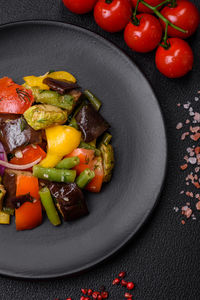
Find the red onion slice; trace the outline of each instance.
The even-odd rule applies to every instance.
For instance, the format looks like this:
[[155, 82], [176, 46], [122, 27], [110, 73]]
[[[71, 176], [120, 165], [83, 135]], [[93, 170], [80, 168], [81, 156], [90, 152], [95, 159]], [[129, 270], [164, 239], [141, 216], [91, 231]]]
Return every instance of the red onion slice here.
[[25, 165], [19, 165], [11, 164], [8, 162], [1, 160], [0, 161], [0, 166], [11, 169], [19, 170], [23, 170], [31, 168], [35, 165], [39, 163], [41, 161], [42, 157], [39, 158], [33, 162]]
[[[7, 155], [6, 154], [3, 146], [1, 142], [0, 145], [0, 160], [2, 160], [6, 162], [7, 162]], [[3, 176], [5, 168], [6, 167], [0, 166], [0, 176]]]

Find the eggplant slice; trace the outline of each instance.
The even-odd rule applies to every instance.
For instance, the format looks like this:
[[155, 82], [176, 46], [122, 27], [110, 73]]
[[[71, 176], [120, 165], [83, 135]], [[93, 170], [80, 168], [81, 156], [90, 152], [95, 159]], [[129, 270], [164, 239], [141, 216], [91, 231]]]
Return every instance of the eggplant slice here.
[[78, 188], [78, 186], [74, 183], [67, 184], [63, 183], [55, 183], [44, 180], [39, 180], [40, 184], [40, 186], [47, 186], [49, 189], [56, 202], [58, 208], [63, 217], [64, 221], [72, 221], [88, 214], [88, 210], [84, 196], [82, 190]]
[[[16, 208], [16, 201], [23, 201], [23, 199], [16, 199], [16, 189], [17, 175], [21, 175], [32, 176], [32, 173], [25, 171], [21, 171], [9, 169], [5, 169], [5, 171], [3, 177], [2, 183], [5, 188], [6, 192], [6, 195], [4, 199], [4, 206], [12, 209]], [[21, 203], [22, 205], [22, 202]]]
[[80, 129], [82, 133], [83, 139], [86, 142], [90, 142], [97, 138], [105, 132], [110, 126], [100, 114], [94, 109], [92, 105], [88, 104], [90, 105], [83, 106], [83, 107], [78, 113], [75, 118]]
[[75, 83], [65, 80], [59, 80], [48, 77], [43, 80], [43, 83], [49, 86], [51, 90], [55, 91], [61, 95], [65, 95], [66, 94], [70, 91], [74, 89], [80, 88], [79, 87], [77, 83]]
[[12, 153], [17, 150], [29, 144], [40, 144], [42, 141], [42, 136], [41, 131], [36, 131], [30, 127], [22, 115], [12, 114], [0, 114], [0, 140], [3, 145], [5, 150], [7, 154]]

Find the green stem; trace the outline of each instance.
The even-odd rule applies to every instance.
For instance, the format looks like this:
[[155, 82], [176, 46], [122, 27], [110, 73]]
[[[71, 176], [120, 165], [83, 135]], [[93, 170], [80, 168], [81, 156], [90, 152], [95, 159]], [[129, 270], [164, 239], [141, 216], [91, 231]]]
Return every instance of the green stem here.
[[112, 0], [107, 0], [105, 2], [108, 4], [110, 4], [114, 1]]
[[156, 9], [168, 3], [171, 3], [172, 0], [166, 0], [164, 1], [153, 8], [157, 8]]
[[165, 18], [157, 9], [157, 8], [150, 5], [144, 1], [142, 0], [140, 0], [141, 3], [153, 11], [163, 22], [167, 25], [167, 24], [173, 28], [183, 33], [187, 33], [188, 32], [183, 29], [175, 25]]
[[134, 12], [132, 16], [132, 23], [137, 26], [139, 26], [140, 22], [140, 21], [136, 16], [138, 8], [140, 1], [141, 0], [137, 0], [137, 2]]
[[166, 49], [168, 49], [170, 45], [167, 40], [168, 38], [168, 28], [169, 24], [167, 23], [165, 28], [165, 32], [163, 40], [163, 44], [160, 45]]
[[133, 15], [134, 20], [135, 19], [137, 12], [140, 1], [141, 0], [137, 0], [137, 2]]

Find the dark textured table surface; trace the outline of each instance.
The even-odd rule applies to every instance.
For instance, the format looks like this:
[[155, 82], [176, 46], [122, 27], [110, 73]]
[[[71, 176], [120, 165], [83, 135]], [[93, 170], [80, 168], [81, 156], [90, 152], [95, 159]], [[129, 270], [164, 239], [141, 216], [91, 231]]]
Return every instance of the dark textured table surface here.
[[[120, 270], [126, 270], [129, 274], [128, 278], [132, 279], [137, 284], [134, 294], [134, 299], [142, 300], [179, 299], [200, 299], [200, 264], [199, 260], [200, 242], [199, 234], [200, 226], [200, 212], [195, 213], [198, 220], [189, 220], [185, 225], [181, 225], [181, 215], [174, 212], [173, 207], [186, 203], [179, 196], [180, 189], [184, 182], [184, 175], [179, 171], [179, 166], [182, 162], [183, 152], [182, 147], [186, 148], [186, 144], [180, 143], [180, 134], [176, 129], [176, 125], [184, 116], [184, 111], [176, 109], [178, 101], [182, 104], [194, 99], [200, 86], [200, 66], [199, 62], [200, 40], [200, 29], [189, 41], [195, 53], [195, 65], [193, 71], [184, 78], [176, 80], [170, 80], [164, 77], [156, 70], [154, 60], [154, 52], [146, 55], [131, 52], [126, 46], [121, 33], [111, 35], [104, 32], [96, 25], [91, 14], [80, 16], [70, 13], [62, 4], [61, 0], [1, 0], [0, 9], [0, 24], [24, 20], [42, 19], [63, 21], [82, 26], [100, 34], [123, 49], [141, 69], [152, 85], [160, 103], [166, 123], [168, 139], [168, 171], [163, 191], [158, 205], [148, 222], [134, 239], [116, 255], [106, 262], [81, 275], [71, 278], [66, 278], [43, 281], [26, 281], [3, 277], [0, 277], [0, 299], [51, 299], [72, 297], [72, 299], [80, 299], [80, 287], [89, 287], [97, 289], [103, 284], [110, 290], [110, 299], [115, 300], [123, 299], [123, 294], [121, 288], [111, 286], [112, 278], [116, 276]], [[199, 0], [194, 0], [193, 2], [200, 8]]]

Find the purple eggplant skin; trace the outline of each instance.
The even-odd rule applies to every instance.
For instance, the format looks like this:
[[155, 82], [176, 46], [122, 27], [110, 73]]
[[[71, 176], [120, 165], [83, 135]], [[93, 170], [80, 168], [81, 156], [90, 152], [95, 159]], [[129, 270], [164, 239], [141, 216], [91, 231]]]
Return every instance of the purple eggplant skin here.
[[32, 172], [14, 170], [10, 169], [5, 169], [5, 171], [2, 179], [2, 183], [6, 191], [6, 194], [4, 200], [4, 206], [13, 209], [15, 209], [16, 203], [19, 199], [15, 201], [16, 197], [16, 189], [17, 175], [23, 174], [22, 175], [32, 176]]
[[12, 197], [11, 201], [14, 209], [15, 207], [16, 209], [23, 205], [25, 202], [29, 202], [33, 203], [34, 199], [33, 198], [30, 194], [29, 192], [28, 194], [17, 196], [16, 195], [13, 199]]
[[6, 191], [6, 195], [4, 199], [4, 206], [10, 208], [14, 209], [15, 208], [12, 201], [13, 198], [16, 197], [16, 174], [9, 169], [5, 169], [4, 175], [3, 178], [2, 183], [4, 186]]
[[50, 189], [51, 194], [56, 201], [57, 205], [58, 208], [63, 217], [64, 221], [73, 221], [89, 214], [87, 206], [82, 190], [78, 188], [78, 186], [74, 183], [67, 184], [63, 183], [57, 183], [51, 182], [44, 180], [39, 180], [40, 184], [40, 186], [46, 186]]
[[86, 142], [90, 142], [102, 135], [110, 126], [104, 118], [94, 109], [92, 105], [88, 104], [90, 105], [83, 106], [83, 107], [78, 113], [75, 117], [75, 118], [80, 129], [82, 133], [83, 140]]
[[0, 114], [0, 140], [3, 145], [4, 148], [6, 153], [12, 153], [20, 149], [29, 144], [40, 144], [42, 141], [42, 135], [41, 131], [36, 131], [30, 127], [22, 115], [12, 114]]
[[79, 88], [78, 84], [76, 83], [75, 83], [65, 80], [62, 81], [60, 80], [55, 79], [48, 77], [43, 80], [43, 83], [49, 86], [51, 90], [55, 91], [60, 94], [63, 95], [67, 94], [71, 90]]

